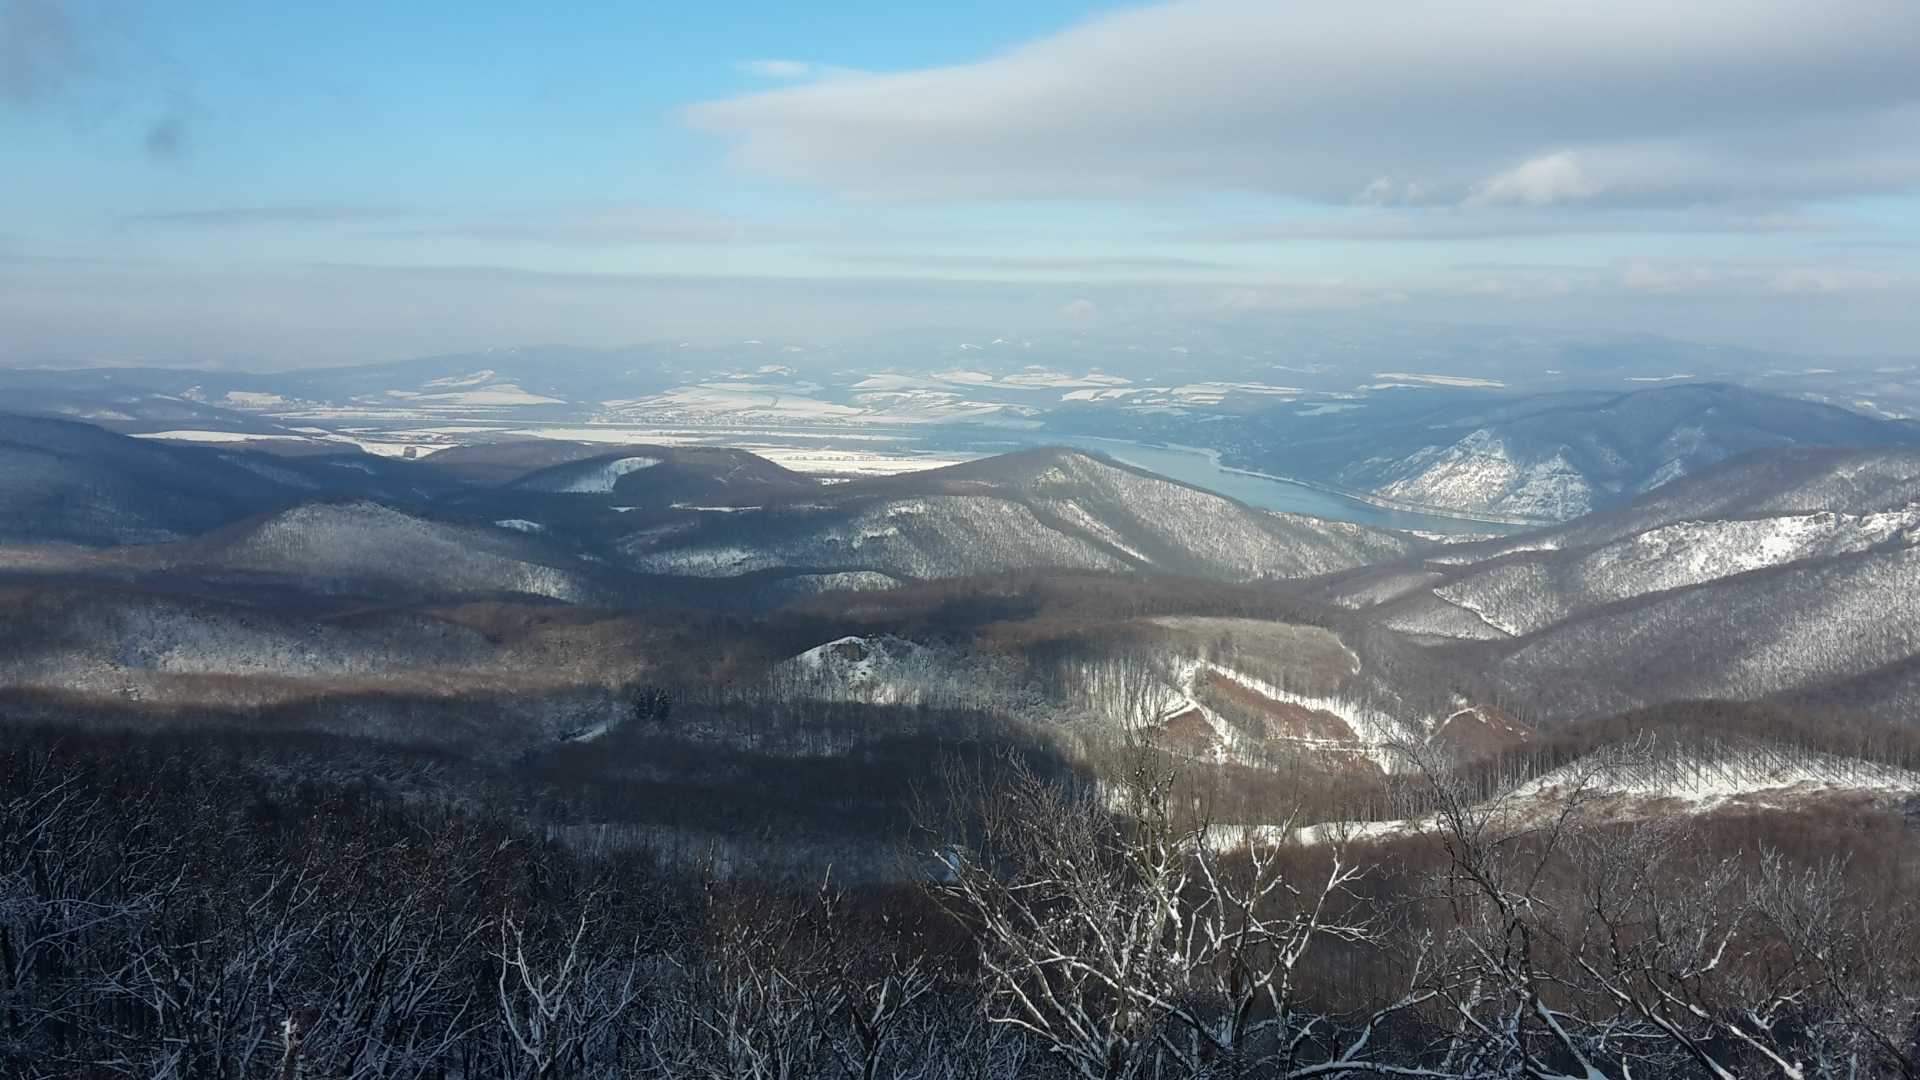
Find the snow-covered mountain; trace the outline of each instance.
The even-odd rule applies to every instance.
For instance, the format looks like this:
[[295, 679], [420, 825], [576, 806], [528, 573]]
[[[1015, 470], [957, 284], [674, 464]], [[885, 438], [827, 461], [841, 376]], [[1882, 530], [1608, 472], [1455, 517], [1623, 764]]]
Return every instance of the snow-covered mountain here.
[[[1433, 700], [1404, 721], [1414, 733], [1446, 716], [1448, 666], [1559, 718], [1697, 696], [1784, 699], [1829, 692], [1880, 714], [1920, 700], [1920, 450], [1778, 448], [1759, 451], [1665, 485], [1629, 505], [1550, 528], [1478, 542], [1442, 544], [1405, 533], [1270, 512], [1076, 450], [1040, 449], [902, 475], [823, 483], [734, 448], [519, 441], [452, 449], [420, 460], [168, 445], [62, 421], [10, 417], [0, 428], [0, 499], [11, 503], [0, 569], [21, 580], [101, 581], [273, 604], [444, 603], [499, 598], [620, 607], [667, 604], [762, 612], [823, 591], [870, 591], [982, 575], [1112, 574], [1280, 587], [1338, 607], [1360, 632], [1383, 635], [1423, 679]], [[1155, 676], [1165, 695], [1194, 705], [1191, 718], [1146, 717], [1230, 754], [1232, 743], [1187, 721], [1242, 712], [1251, 726], [1317, 732], [1368, 745], [1366, 710], [1332, 705], [1340, 688], [1301, 689], [1244, 664], [1216, 671], [1189, 650], [1188, 668]], [[1702, 387], [1709, 414], [1728, 395]]]
[[1421, 424], [1387, 434], [1386, 446], [1337, 467], [1334, 482], [1394, 503], [1536, 520], [1562, 521], [1623, 502], [1749, 450], [1802, 443], [1829, 445], [1920, 445], [1920, 426], [1875, 419], [1830, 406], [1790, 400], [1725, 385], [1682, 385], [1615, 395], [1543, 395], [1508, 406], [1453, 408], [1425, 418]]
[[[1665, 488], [1621, 510], [1589, 516], [1557, 528], [1452, 548], [1346, 575], [1321, 595], [1398, 631], [1428, 638], [1484, 641], [1492, 651], [1489, 669], [1516, 687], [1551, 688], [1557, 712], [1595, 711], [1686, 697], [1752, 698], [1795, 693], [1900, 667], [1920, 648], [1920, 451], [1896, 449], [1843, 451], [1794, 448], [1755, 453]], [[1880, 677], [1867, 705], [1883, 711], [1914, 699], [1912, 676]]]
[[[1400, 385], [1329, 405], [1273, 404], [1196, 424], [1191, 416], [1134, 416], [1124, 436], [1213, 447], [1229, 465], [1325, 485], [1394, 507], [1470, 515], [1521, 523], [1560, 523], [1593, 511], [1618, 507], [1662, 486], [1749, 451], [1788, 446], [1873, 447], [1920, 446], [1920, 424], [1876, 418], [1838, 407], [1724, 384], [1688, 382], [1626, 392], [1580, 391], [1521, 395], [1485, 389]], [[1114, 433], [1115, 419], [1088, 414], [1083, 417], [1088, 433]]]
[[1259, 511], [1231, 500], [1084, 453], [1042, 449], [904, 476], [858, 481], [745, 509], [737, 506], [635, 531], [619, 542], [627, 565], [646, 573], [725, 577], [762, 571], [879, 573], [896, 578], [930, 579], [1021, 569], [1149, 571], [1236, 580], [1304, 577], [1328, 573], [1407, 553], [1423, 545], [1411, 536], [1344, 523]]
[[[1280, 802], [1300, 807], [1314, 840], [1345, 819], [1380, 837], [1408, 819], [1409, 771], [1423, 752], [1490, 771], [1487, 785], [1545, 806], [1570, 760], [1565, 733], [1646, 705], [1728, 698], [1784, 711], [1815, 735], [1841, 712], [1888, 725], [1920, 706], [1920, 449], [1765, 449], [1668, 483], [1627, 505], [1530, 532], [1465, 543], [1269, 512], [1076, 450], [1033, 450], [907, 474], [832, 482], [797, 474], [739, 448], [518, 439], [444, 450], [415, 460], [311, 449], [171, 445], [53, 420], [14, 420], [0, 427], [0, 501], [20, 510], [0, 547], [0, 710], [39, 723], [212, 725], [420, 746], [505, 769], [552, 767], [557, 788], [586, 775], [622, 807], [639, 784], [674, 793], [751, 790], [772, 774], [859, 777], [871, 761], [912, 762], [920, 777], [956, 737], [1044, 752], [1095, 770], [1141, 759], [1204, 776], [1217, 822], [1258, 828]], [[1619, 779], [1603, 796], [1635, 814], [1793, 809], [1806, 800], [1911, 798], [1900, 755], [1814, 740], [1720, 757], [1682, 757]]]
[[400, 596], [508, 593], [571, 601], [593, 600], [602, 592], [592, 584], [591, 567], [511, 525], [482, 526], [433, 520], [372, 502], [310, 503], [226, 530], [180, 547], [179, 559], [188, 565], [226, 572], [277, 576], [326, 591], [349, 591]]

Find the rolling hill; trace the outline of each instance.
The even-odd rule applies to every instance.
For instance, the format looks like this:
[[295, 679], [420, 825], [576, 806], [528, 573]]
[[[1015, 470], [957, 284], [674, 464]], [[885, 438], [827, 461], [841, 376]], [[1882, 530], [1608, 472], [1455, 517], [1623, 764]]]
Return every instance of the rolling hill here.
[[419, 598], [523, 593], [568, 601], [630, 599], [641, 579], [729, 579], [712, 591], [770, 605], [824, 589], [882, 587], [901, 581], [1032, 570], [1085, 570], [1174, 574], [1233, 581], [1310, 577], [1401, 556], [1426, 545], [1408, 534], [1252, 509], [1238, 502], [1079, 452], [1041, 449], [906, 475], [825, 484], [743, 451], [724, 448], [532, 442], [475, 445], [415, 461], [319, 450], [295, 454], [163, 443], [63, 421], [15, 416], [0, 427], [0, 497], [24, 511], [9, 518], [13, 545], [64, 543], [105, 548], [97, 556], [11, 550], [3, 563], [18, 573], [108, 574], [118, 580], [187, 573], [230, 590], [246, 580], [306, 593]]
[[677, 502], [743, 505], [760, 500], [807, 493], [818, 488], [819, 482], [745, 451], [721, 447], [658, 447], [639, 444], [609, 452], [605, 447], [591, 457], [554, 465], [516, 477], [509, 485], [515, 490], [610, 496], [623, 505], [656, 508]]
[[643, 573], [727, 577], [759, 571], [878, 574], [897, 579], [927, 579], [1026, 569], [1153, 571], [1232, 580], [1314, 576], [1408, 553], [1422, 544], [1411, 536], [1337, 522], [1254, 510], [1234, 501], [1080, 452], [1046, 448], [925, 472], [859, 481], [766, 501], [763, 505], [717, 507], [629, 533], [618, 542], [625, 564]]
[[[0, 498], [19, 508], [0, 543], [0, 570], [13, 582], [169, 590], [201, 601], [332, 612], [358, 605], [410, 606], [500, 600], [635, 609], [666, 605], [761, 613], [810, 595], [996, 575], [1101, 574], [1274, 584], [1343, 610], [1394, 671], [1393, 685], [1441, 703], [1470, 682], [1477, 702], [1490, 686], [1552, 719], [1698, 697], [1782, 700], [1828, 692], [1879, 714], [1920, 701], [1920, 561], [1920, 449], [1779, 447], [1757, 450], [1665, 484], [1630, 503], [1545, 529], [1477, 542], [1444, 544], [1402, 533], [1267, 511], [1079, 451], [1045, 448], [896, 476], [822, 484], [739, 449], [529, 441], [475, 445], [414, 462], [331, 452], [284, 454], [154, 443], [63, 420], [0, 419]], [[1315, 711], [1203, 665], [1155, 677], [1206, 716]], [[1691, 399], [1710, 416], [1741, 396], [1716, 387], [1658, 391], [1663, 406]], [[1636, 421], [1671, 428], [1678, 412]], [[1466, 683], [1435, 674], [1452, 664]]]
[[1467, 405], [1431, 412], [1367, 452], [1355, 445], [1353, 458], [1331, 470], [1332, 481], [1394, 503], [1544, 520], [1565, 520], [1622, 502], [1749, 450], [1800, 443], [1843, 446], [1920, 445], [1920, 425], [1875, 419], [1827, 405], [1791, 400], [1726, 385], [1686, 385], [1614, 395], [1542, 395], [1509, 405]]
[[220, 446], [190, 446], [117, 434], [87, 423], [30, 416], [0, 414], [0, 507], [0, 543], [62, 543], [95, 546], [173, 541], [197, 535], [246, 517], [307, 500], [347, 496], [422, 505], [457, 486], [435, 474], [331, 444], [313, 444], [297, 455]]
[[92, 545], [158, 542], [197, 534], [281, 502], [292, 501], [298, 493], [271, 463], [260, 462], [261, 470], [250, 469], [211, 452], [162, 445], [114, 434], [85, 423], [0, 414], [0, 541], [15, 543], [52, 542]]
[[306, 504], [236, 525], [177, 547], [164, 556], [175, 566], [185, 565], [203, 573], [262, 575], [320, 591], [403, 597], [438, 597], [477, 594], [522, 594], [576, 602], [599, 598], [592, 565], [566, 550], [512, 528], [436, 520], [379, 504], [357, 500]]
[[1603, 711], [1680, 698], [1763, 698], [1871, 679], [1873, 687], [1852, 686], [1844, 696], [1877, 712], [1906, 707], [1914, 695], [1911, 659], [1920, 648], [1920, 449], [1855, 450], [1788, 448], [1749, 454], [1651, 494], [1622, 509], [1594, 514], [1559, 527], [1452, 548], [1355, 572], [1330, 583], [1318, 594], [1395, 630], [1430, 640], [1484, 641], [1488, 669], [1511, 686], [1552, 701], [1555, 712]]
[[[1579, 391], [1524, 395], [1435, 387], [1384, 388], [1351, 402], [1308, 408], [1275, 406], [1208, 425], [1203, 436], [1230, 465], [1318, 483], [1403, 509], [1456, 513], [1521, 523], [1556, 523], [1630, 502], [1654, 489], [1749, 451], [1786, 446], [1873, 447], [1920, 446], [1920, 424], [1874, 418], [1837, 407], [1723, 384], [1686, 383], [1628, 392]], [[1188, 444], [1201, 437], [1186, 417], [1142, 417], [1131, 436]]]

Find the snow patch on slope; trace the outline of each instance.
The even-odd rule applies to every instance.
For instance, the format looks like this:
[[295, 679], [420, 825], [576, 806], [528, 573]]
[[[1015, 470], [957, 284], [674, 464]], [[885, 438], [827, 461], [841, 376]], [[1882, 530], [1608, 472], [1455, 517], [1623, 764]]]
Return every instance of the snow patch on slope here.
[[632, 456], [618, 459], [604, 463], [584, 474], [573, 477], [563, 485], [554, 489], [559, 492], [604, 494], [612, 492], [618, 479], [623, 476], [660, 465], [661, 459], [644, 456]]
[[[1632, 751], [1615, 752], [1585, 787], [1586, 794], [1679, 802], [1692, 812], [1705, 812], [1737, 802], [1754, 805], [1783, 806], [1808, 798], [1851, 792], [1896, 796], [1920, 794], [1920, 772], [1836, 755], [1759, 746], [1691, 750], [1654, 747], [1642, 757]], [[1544, 800], [1569, 793], [1593, 765], [1582, 760], [1540, 777], [1510, 792], [1508, 800]]]
[[1488, 429], [1478, 429], [1447, 448], [1433, 447], [1409, 460], [1412, 472], [1375, 488], [1375, 495], [1400, 503], [1561, 520], [1578, 516], [1592, 509], [1594, 492], [1586, 479], [1561, 450], [1548, 459], [1525, 463], [1516, 459], [1505, 441]]
[[[1345, 723], [1354, 734], [1356, 742], [1316, 741], [1325, 748], [1356, 751], [1387, 773], [1404, 771], [1408, 764], [1395, 746], [1413, 735], [1406, 722], [1382, 711], [1337, 697], [1305, 695], [1287, 691], [1227, 666], [1210, 661], [1197, 661], [1192, 666], [1188, 686], [1193, 687], [1200, 673], [1206, 672], [1219, 676], [1272, 701], [1335, 716]], [[1435, 723], [1428, 717], [1420, 726], [1431, 729]]]
[[1920, 543], [1920, 503], [1900, 510], [1859, 515], [1823, 512], [1750, 519], [1682, 522], [1650, 529], [1568, 560], [1504, 557], [1434, 590], [1436, 596], [1471, 612], [1511, 637], [1540, 631], [1590, 608], [1622, 600], [1688, 587], [1767, 568], [1895, 546], [1905, 548]]
[[[1536, 827], [1561, 814], [1570, 799], [1576, 799], [1584, 822], [1629, 821], [1703, 814], [1730, 808], [1789, 810], [1828, 799], [1862, 796], [1878, 801], [1920, 797], [1920, 772], [1858, 759], [1758, 744], [1680, 748], [1654, 744], [1610, 748], [1534, 779], [1472, 809], [1469, 814], [1503, 831]], [[1230, 850], [1244, 844], [1322, 844], [1407, 836], [1443, 828], [1439, 814], [1406, 819], [1325, 822], [1306, 825], [1217, 825], [1209, 828], [1207, 842], [1217, 850]]]

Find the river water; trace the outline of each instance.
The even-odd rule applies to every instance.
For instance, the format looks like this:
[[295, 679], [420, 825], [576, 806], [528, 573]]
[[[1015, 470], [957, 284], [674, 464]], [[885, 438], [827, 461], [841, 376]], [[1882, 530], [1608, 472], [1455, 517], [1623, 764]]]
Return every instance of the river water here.
[[1221, 466], [1214, 454], [1198, 449], [1147, 445], [1102, 437], [1048, 437], [1048, 444], [1073, 446], [1107, 455], [1117, 461], [1230, 497], [1257, 508], [1295, 513], [1377, 527], [1454, 534], [1503, 534], [1518, 531], [1516, 526], [1393, 510], [1283, 479], [1239, 471]]

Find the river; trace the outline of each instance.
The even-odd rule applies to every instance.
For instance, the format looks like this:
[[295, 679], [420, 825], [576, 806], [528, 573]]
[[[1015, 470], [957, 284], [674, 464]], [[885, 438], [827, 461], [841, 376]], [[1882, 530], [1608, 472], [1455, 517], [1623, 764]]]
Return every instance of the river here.
[[1292, 481], [1232, 469], [1220, 465], [1215, 454], [1200, 449], [1146, 445], [1118, 439], [1048, 435], [1047, 444], [1068, 445], [1101, 453], [1121, 462], [1264, 509], [1301, 514], [1383, 528], [1453, 534], [1501, 535], [1518, 531], [1516, 526], [1393, 510]]

